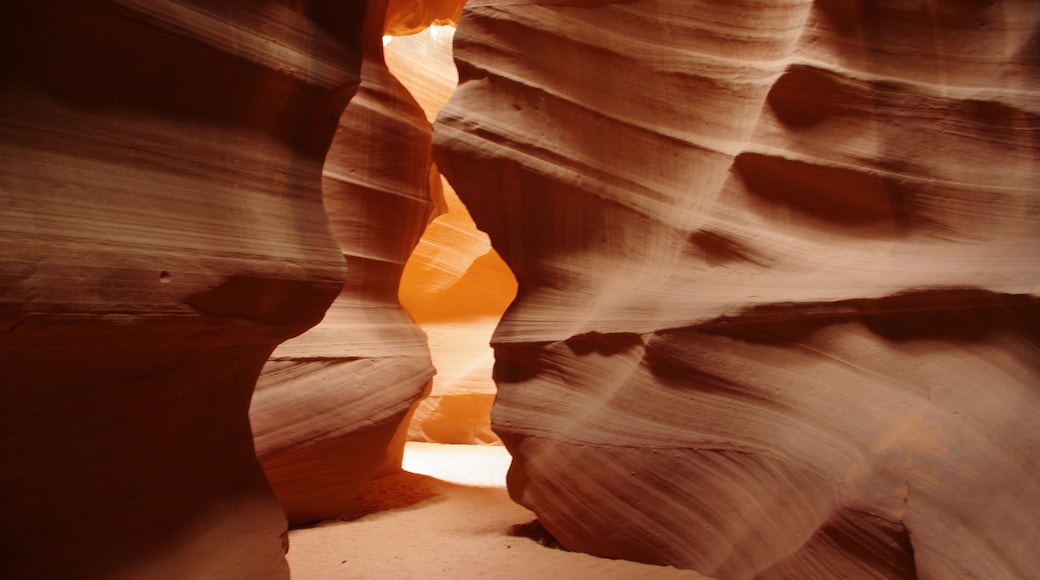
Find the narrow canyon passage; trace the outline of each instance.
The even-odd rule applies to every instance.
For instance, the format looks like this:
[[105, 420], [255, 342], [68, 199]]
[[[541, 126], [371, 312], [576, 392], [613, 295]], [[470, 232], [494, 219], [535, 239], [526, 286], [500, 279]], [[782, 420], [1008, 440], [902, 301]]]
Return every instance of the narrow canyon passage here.
[[350, 510], [353, 496], [369, 478], [398, 471], [405, 439], [462, 444], [500, 444], [489, 423], [493, 396], [491, 333], [517, 290], [516, 280], [430, 159], [431, 122], [453, 93], [458, 79], [451, 52], [454, 25], [392, 26], [381, 20], [383, 14], [372, 12], [367, 23], [360, 88], [341, 117], [322, 172], [323, 201], [349, 273], [343, 289], [318, 326], [278, 347], [261, 374], [250, 410], [259, 457], [292, 526], [306, 525]]
[[[492, 378], [493, 352], [489, 344], [495, 327], [517, 291], [517, 280], [492, 246], [487, 234], [479, 230], [466, 208], [447, 180], [437, 174], [443, 201], [439, 214], [427, 226], [403, 269], [398, 295], [402, 306], [425, 333], [436, 375], [432, 379], [431, 393], [416, 407], [408, 432], [409, 440], [466, 444], [487, 444], [500, 442], [490, 427], [490, 412], [496, 389]], [[383, 38], [388, 69], [414, 97], [431, 123], [455, 91], [458, 80], [451, 47], [456, 27], [434, 25], [416, 34]]]

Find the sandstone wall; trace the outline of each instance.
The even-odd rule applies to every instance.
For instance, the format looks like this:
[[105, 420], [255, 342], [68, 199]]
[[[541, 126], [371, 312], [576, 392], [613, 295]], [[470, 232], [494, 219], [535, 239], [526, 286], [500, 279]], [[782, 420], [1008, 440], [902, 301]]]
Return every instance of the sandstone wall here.
[[255, 458], [247, 411], [254, 382], [275, 345], [317, 323], [343, 283], [344, 267], [321, 204], [321, 166], [341, 112], [358, 84], [364, 3], [111, 0], [72, 2], [5, 2], [0, 10], [0, 330], [0, 576], [7, 578], [267, 578], [287, 576], [283, 542], [286, 522]]
[[668, 0], [535, 2], [482, 0], [466, 6], [454, 44], [462, 84], [435, 124], [435, 160], [520, 281], [519, 295], [494, 337], [498, 394], [492, 423], [514, 456], [508, 487], [565, 546], [606, 556], [670, 564], [721, 578], [928, 577], [1030, 578], [1040, 575], [1036, 447], [1040, 441], [1040, 261], [1038, 17], [1035, 2], [755, 1]]
[[419, 105], [385, 66], [382, 42], [387, 6], [370, 10], [366, 27], [360, 89], [344, 111], [326, 159], [322, 177], [324, 204], [347, 266], [347, 280], [320, 325], [280, 346], [272, 355], [259, 379], [251, 410], [257, 454], [291, 523], [304, 523], [335, 516], [349, 510], [358, 488], [379, 471], [400, 469], [408, 413], [413, 403], [427, 392], [434, 372], [424, 334], [401, 308], [396, 297], [403, 267], [428, 222], [444, 208], [439, 175], [431, 164], [431, 127]]

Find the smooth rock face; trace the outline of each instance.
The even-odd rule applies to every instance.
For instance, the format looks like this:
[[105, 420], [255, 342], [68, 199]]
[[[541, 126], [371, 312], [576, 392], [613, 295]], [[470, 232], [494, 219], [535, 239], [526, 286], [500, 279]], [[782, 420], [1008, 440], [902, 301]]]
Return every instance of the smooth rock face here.
[[247, 411], [255, 379], [275, 345], [317, 323], [344, 281], [344, 267], [321, 204], [320, 169], [338, 118], [358, 83], [363, 3], [272, 3], [168, 1], [52, 2], [6, 2], [0, 10], [0, 240], [0, 576], [7, 578], [286, 578], [283, 538], [286, 522], [255, 458]]
[[784, 1], [490, 2], [467, 6], [455, 40], [461, 85], [435, 125], [435, 160], [518, 278], [521, 290], [494, 336], [498, 393], [492, 424], [514, 455], [509, 489], [565, 547], [607, 556], [670, 564], [721, 578], [1030, 578], [1040, 576], [1037, 457], [1040, 414], [1040, 141], [1039, 13], [1031, 2], [913, 4], [904, 2]]
[[358, 488], [380, 470], [399, 470], [408, 414], [414, 402], [427, 392], [434, 370], [424, 334], [398, 304], [397, 293], [403, 267], [428, 222], [443, 206], [439, 174], [431, 167], [431, 127], [419, 105], [385, 67], [382, 48], [384, 11], [370, 10], [366, 31], [360, 88], [343, 113], [323, 170], [324, 204], [348, 270], [347, 281], [321, 323], [304, 334], [281, 345], [270, 358], [261, 375], [250, 411], [258, 456], [291, 523], [298, 524], [336, 516], [350, 509]]

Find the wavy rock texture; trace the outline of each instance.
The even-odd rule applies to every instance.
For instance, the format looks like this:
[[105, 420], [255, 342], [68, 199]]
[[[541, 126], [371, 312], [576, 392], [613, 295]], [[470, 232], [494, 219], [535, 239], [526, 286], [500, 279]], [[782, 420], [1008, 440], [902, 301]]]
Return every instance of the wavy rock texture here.
[[6, 2], [0, 10], [0, 239], [0, 522], [0, 576], [7, 578], [271, 578], [289, 575], [283, 555], [286, 522], [254, 455], [247, 410], [254, 383], [272, 348], [318, 322], [342, 284], [345, 270], [321, 204], [320, 169], [340, 113], [357, 86], [363, 3], [273, 3], [115, 0], [74, 2]]
[[336, 516], [350, 509], [358, 489], [377, 472], [400, 470], [408, 416], [413, 404], [427, 392], [434, 372], [425, 336], [398, 304], [397, 293], [404, 264], [432, 217], [443, 210], [440, 177], [431, 164], [431, 127], [419, 105], [384, 65], [382, 38], [387, 6], [371, 8], [366, 26], [360, 88], [343, 113], [323, 170], [324, 204], [348, 270], [347, 281], [320, 324], [306, 333], [281, 345], [272, 355], [259, 379], [251, 410], [258, 457], [291, 523], [299, 524]]
[[1037, 447], [1040, 442], [1040, 256], [1038, 17], [1034, 2], [950, 3], [862, 2], [840, 0], [722, 3], [709, 1], [537, 2], [484, 0], [465, 8], [455, 43], [462, 84], [435, 124], [435, 160], [518, 278], [521, 291], [495, 334], [497, 400], [492, 424], [514, 455], [509, 489], [564, 546], [597, 554], [675, 565], [720, 578], [1030, 578], [1040, 576]]
[[[430, 393], [416, 408], [408, 432], [408, 439], [433, 442], [474, 444], [499, 442], [490, 425], [490, 411], [495, 392], [492, 376], [493, 352], [488, 344], [495, 326], [516, 292], [516, 280], [492, 247], [486, 234], [478, 230], [466, 209], [450, 186], [443, 182], [446, 211], [432, 221], [405, 265], [398, 294], [403, 305], [429, 337], [431, 355], [437, 370]], [[393, 74], [405, 84], [431, 120], [449, 99], [457, 83], [457, 73], [450, 54], [454, 27], [433, 27], [419, 34], [395, 38], [386, 46], [387, 64]]]

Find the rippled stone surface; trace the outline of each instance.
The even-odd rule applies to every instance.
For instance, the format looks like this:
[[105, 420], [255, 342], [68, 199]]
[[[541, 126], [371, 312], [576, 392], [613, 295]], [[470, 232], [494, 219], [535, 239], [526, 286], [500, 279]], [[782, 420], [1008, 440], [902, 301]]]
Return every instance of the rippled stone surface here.
[[607, 556], [670, 564], [721, 578], [945, 577], [1032, 577], [1040, 574], [1036, 551], [1040, 489], [1035, 458], [1040, 412], [1040, 205], [1037, 11], [1031, 2], [956, 3], [928, 8], [899, 2], [785, 1], [483, 2], [465, 8], [454, 47], [462, 84], [435, 124], [435, 160], [520, 282], [519, 294], [494, 337], [498, 394], [492, 424], [515, 456], [509, 490], [567, 547]]

